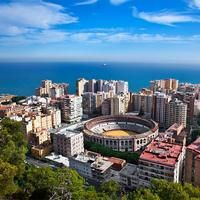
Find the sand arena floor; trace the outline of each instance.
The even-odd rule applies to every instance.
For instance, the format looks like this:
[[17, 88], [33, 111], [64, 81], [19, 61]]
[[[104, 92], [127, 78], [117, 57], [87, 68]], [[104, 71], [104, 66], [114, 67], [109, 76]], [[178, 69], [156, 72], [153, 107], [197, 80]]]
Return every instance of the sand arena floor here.
[[114, 137], [117, 136], [115, 137], [120, 136], [118, 137], [126, 136], [135, 135], [136, 133], [132, 131], [122, 130], [112, 130], [110, 131], [104, 132], [103, 135], [105, 136], [109, 136]]

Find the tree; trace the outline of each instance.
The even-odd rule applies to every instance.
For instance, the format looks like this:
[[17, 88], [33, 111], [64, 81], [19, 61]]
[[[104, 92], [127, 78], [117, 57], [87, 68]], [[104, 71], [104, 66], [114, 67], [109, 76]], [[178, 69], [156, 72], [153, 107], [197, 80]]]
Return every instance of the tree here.
[[0, 158], [2, 160], [16, 166], [18, 171], [17, 174], [17, 175], [21, 175], [23, 172], [25, 164], [24, 162], [25, 158], [25, 155], [27, 151], [27, 143], [25, 139], [25, 137], [21, 130], [21, 124], [18, 122], [8, 119], [3, 119], [0, 125], [1, 126], [0, 133], [0, 153], [1, 151]]
[[191, 184], [185, 183], [187, 184], [184, 184], [183, 188], [185, 192], [190, 196], [188, 197], [195, 199], [195, 198], [200, 199], [200, 188], [196, 187], [195, 187]]
[[14, 166], [8, 163], [3, 161], [0, 158], [0, 199], [7, 196], [8, 195], [15, 193], [17, 189], [17, 186], [14, 181], [14, 177], [15, 177], [17, 172], [17, 168]]
[[27, 151], [27, 144], [24, 137], [23, 133], [21, 131], [21, 124], [12, 120], [8, 119], [3, 119], [0, 124], [0, 163], [0, 182], [1, 186], [0, 191], [0, 195], [2, 198], [5, 196], [11, 195], [19, 189], [19, 184], [21, 180], [21, 177], [24, 172], [25, 166], [25, 154]]
[[100, 190], [101, 192], [106, 194], [110, 196], [110, 198], [114, 200], [119, 199], [120, 193], [120, 187], [119, 183], [112, 180], [104, 183], [100, 186]]
[[54, 170], [49, 167], [45, 168], [42, 168], [28, 167], [24, 174], [22, 187], [25, 194], [27, 196], [34, 199], [34, 197], [40, 196], [47, 197], [47, 199], [54, 196], [62, 196], [60, 195], [67, 196], [65, 195], [71, 196], [76, 195], [79, 191], [83, 189], [84, 181], [82, 177], [77, 174], [78, 173], [73, 170], [71, 170], [67, 168], [54, 169]]
[[184, 200], [189, 200], [189, 196], [186, 191], [185, 192], [181, 184], [177, 183], [169, 182], [165, 180], [161, 180], [155, 179], [152, 182], [151, 191], [159, 196], [161, 200], [175, 200], [179, 199]]
[[141, 190], [137, 190], [134, 192], [129, 194], [128, 199], [131, 200], [160, 200], [159, 196], [157, 194], [153, 194], [151, 190], [147, 189], [139, 189]]

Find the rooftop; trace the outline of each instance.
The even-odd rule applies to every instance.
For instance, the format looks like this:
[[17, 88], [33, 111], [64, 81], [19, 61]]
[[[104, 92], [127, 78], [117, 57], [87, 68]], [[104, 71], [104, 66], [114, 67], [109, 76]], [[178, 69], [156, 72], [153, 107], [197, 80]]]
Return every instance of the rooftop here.
[[110, 157], [109, 160], [113, 163], [122, 165], [122, 164], [126, 163], [126, 160], [121, 159], [116, 157]]
[[56, 163], [63, 164], [65, 166], [69, 167], [69, 159], [68, 158], [61, 155], [58, 155], [53, 153], [49, 155], [44, 158], [50, 161], [52, 161]]
[[154, 140], [149, 144], [143, 152], [140, 157], [140, 159], [155, 163], [162, 164], [160, 165], [165, 165], [174, 167], [177, 161], [179, 156], [182, 151], [182, 146], [177, 144], [173, 144], [165, 142], [158, 141]]
[[200, 154], [200, 137], [198, 138], [192, 143], [188, 146], [187, 145], [187, 149], [189, 149], [193, 151], [195, 151], [195, 152]]
[[82, 153], [83, 154], [79, 154], [73, 157], [73, 159], [74, 159], [81, 162], [85, 163], [90, 162], [91, 163], [95, 161], [95, 157], [90, 156], [86, 154]]
[[137, 165], [132, 164], [128, 163], [127, 163], [120, 172], [120, 174], [127, 175], [127, 176], [131, 175], [135, 175], [137, 171]]
[[11, 106], [1, 105], [0, 106], [0, 110], [6, 111], [5, 110], [11, 109]]
[[96, 162], [92, 163], [92, 167], [96, 169], [101, 171], [101, 173], [105, 171], [110, 168], [113, 164], [114, 163], [110, 162], [108, 158], [104, 157], [99, 157], [94, 161]]
[[61, 129], [57, 132], [54, 132], [54, 134], [58, 135], [62, 135], [69, 138], [74, 136], [80, 134], [80, 131], [70, 130], [67, 129], [67, 128], [63, 128]]

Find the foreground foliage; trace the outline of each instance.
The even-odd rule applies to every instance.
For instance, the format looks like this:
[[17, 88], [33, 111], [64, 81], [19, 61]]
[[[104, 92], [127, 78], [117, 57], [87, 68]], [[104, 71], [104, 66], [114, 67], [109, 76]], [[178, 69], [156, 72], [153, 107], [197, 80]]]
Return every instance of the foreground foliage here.
[[65, 168], [60, 169], [44, 168], [38, 168], [27, 165], [24, 161], [27, 150], [27, 146], [26, 141], [21, 131], [20, 123], [5, 119], [0, 124], [0, 199], [24, 200], [57, 200], [55, 199], [64, 200], [180, 200], [200, 200], [200, 189], [188, 184], [183, 185], [175, 183], [171, 183], [164, 180], [153, 180], [151, 188], [147, 189], [141, 189], [131, 192], [125, 192], [116, 181], [111, 181], [104, 183], [99, 187], [88, 186], [80, 175], [78, 175], [76, 171]]

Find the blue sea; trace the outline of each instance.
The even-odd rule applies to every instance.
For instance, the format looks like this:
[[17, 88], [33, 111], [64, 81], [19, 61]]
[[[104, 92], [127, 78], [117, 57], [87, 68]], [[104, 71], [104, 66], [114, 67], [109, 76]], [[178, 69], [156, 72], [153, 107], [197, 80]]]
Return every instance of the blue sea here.
[[55, 62], [47, 63], [49, 62], [16, 63], [10, 62], [12, 63], [0, 63], [0, 94], [4, 93], [8, 94], [23, 95], [33, 95], [36, 87], [40, 85], [41, 80], [47, 79], [51, 79], [55, 82], [68, 82], [70, 86], [69, 90], [71, 94], [75, 92], [75, 83], [78, 78], [95, 79], [106, 79], [125, 80], [129, 82], [130, 91], [135, 91], [135, 92], [144, 87], [148, 87], [150, 80], [158, 79], [175, 78], [183, 82], [200, 83], [200, 65], [194, 65], [160, 64], [151, 64], [129, 63], [107, 63], [106, 67], [104, 63], [84, 62]]

